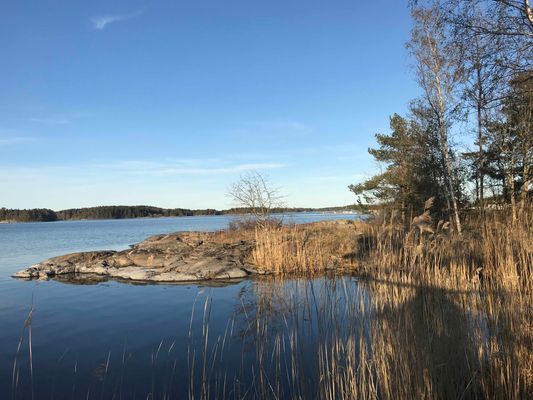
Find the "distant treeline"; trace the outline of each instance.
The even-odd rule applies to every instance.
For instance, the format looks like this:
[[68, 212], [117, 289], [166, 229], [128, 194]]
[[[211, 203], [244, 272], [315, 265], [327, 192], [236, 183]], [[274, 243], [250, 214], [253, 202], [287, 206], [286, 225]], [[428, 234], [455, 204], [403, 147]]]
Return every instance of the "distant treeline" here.
[[[222, 211], [213, 209], [194, 210], [178, 208], [174, 209], [170, 209], [148, 206], [102, 206], [86, 208], [72, 209], [57, 211], [49, 209], [32, 209], [24, 210], [0, 208], [0, 222], [38, 222], [68, 220], [86, 220], [109, 219], [146, 218], [161, 217], [174, 217], [183, 216], [239, 214], [245, 214], [251, 211], [243, 208], [234, 208]], [[352, 210], [353, 206], [347, 206], [343, 207], [333, 207], [317, 209], [315, 208], [278, 208], [274, 210], [275, 213], [292, 212], [333, 211], [343, 211]]]
[[55, 221], [58, 219], [56, 214], [53, 210], [47, 209], [37, 209], [23, 210], [0, 208], [0, 222], [36, 222]]
[[179, 208], [173, 209], [167, 209], [149, 206], [101, 206], [97, 207], [74, 209], [69, 209], [56, 212], [58, 220], [71, 220], [94, 219], [119, 219], [136, 218], [159, 217], [191, 216], [196, 215], [218, 215], [222, 212], [213, 209], [197, 210], [183, 209]]

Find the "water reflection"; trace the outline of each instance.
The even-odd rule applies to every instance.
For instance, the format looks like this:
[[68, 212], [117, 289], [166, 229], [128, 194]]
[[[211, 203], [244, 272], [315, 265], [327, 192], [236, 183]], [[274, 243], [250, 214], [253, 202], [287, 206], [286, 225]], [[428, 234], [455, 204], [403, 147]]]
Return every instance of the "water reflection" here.
[[[103, 349], [96, 358], [75, 350], [59, 354], [53, 385], [35, 380], [36, 390], [61, 398], [300, 398], [311, 399], [384, 398], [526, 398], [531, 392], [531, 342], [531, 317], [523, 303], [508, 294], [450, 291], [432, 287], [373, 281], [360, 281], [352, 276], [281, 280], [263, 276], [228, 287], [206, 287], [189, 293], [190, 307], [187, 317], [175, 322], [175, 332], [161, 331], [158, 341], [141, 341], [135, 346], [125, 342], [117, 348]], [[16, 372], [16, 398], [29, 398], [28, 355], [22, 350]], [[229, 308], [224, 309], [216, 291], [231, 289]], [[153, 338], [156, 325], [145, 324], [139, 331]], [[42, 373], [36, 365], [36, 376]]]
[[[110, 278], [104, 275], [93, 274], [87, 273], [79, 274], [73, 273], [75, 274], [63, 274], [54, 276], [53, 280], [64, 284], [75, 285], [92, 285], [107, 282], [119, 282], [123, 284], [138, 286], [157, 285], [161, 285], [160, 283], [148, 281], [139, 281], [116, 278]], [[238, 284], [244, 281], [244, 278], [236, 278], [234, 279], [226, 279], [204, 280], [197, 283], [197, 287], [213, 287], [211, 288], [223, 287]], [[165, 282], [164, 286], [190, 286], [192, 282]], [[22, 279], [30, 282], [33, 279]]]

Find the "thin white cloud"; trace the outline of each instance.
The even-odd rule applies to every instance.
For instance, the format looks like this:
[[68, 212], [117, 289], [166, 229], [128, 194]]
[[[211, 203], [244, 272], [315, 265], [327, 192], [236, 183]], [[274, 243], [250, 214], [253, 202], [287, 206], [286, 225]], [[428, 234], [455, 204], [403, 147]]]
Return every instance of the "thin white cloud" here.
[[63, 125], [70, 124], [71, 120], [67, 118], [60, 118], [62, 117], [54, 118], [49, 118], [45, 117], [47, 118], [30, 118], [31, 121], [40, 123], [56, 125]]
[[265, 170], [282, 168], [286, 165], [279, 163], [258, 163], [256, 164], [243, 164], [219, 168], [174, 168], [162, 169], [158, 171], [158, 174], [163, 175], [200, 175], [225, 174], [255, 170]]
[[128, 20], [140, 16], [142, 13], [142, 11], [135, 11], [137, 12], [126, 14], [114, 14], [104, 15], [92, 18], [91, 22], [93, 23], [93, 28], [97, 30], [101, 30], [105, 29], [107, 25], [115, 22]]
[[101, 165], [98, 167], [108, 170], [115, 170], [123, 173], [135, 175], [165, 176], [172, 175], [216, 175], [236, 173], [252, 170], [266, 170], [284, 168], [286, 164], [272, 162], [258, 163], [247, 163], [219, 166], [217, 166], [224, 163], [219, 160], [191, 160], [183, 160], [181, 161], [155, 162], [143, 161], [123, 161], [115, 164]]
[[54, 125], [67, 125], [72, 123], [79, 119], [91, 116], [91, 113], [85, 112], [69, 112], [71, 113], [66, 113], [46, 115], [40, 115], [35, 117], [29, 118], [30, 121], [43, 124]]
[[17, 144], [32, 142], [36, 141], [36, 138], [32, 137], [16, 136], [12, 136], [14, 137], [0, 137], [0, 146], [14, 145]]
[[[184, 163], [172, 162], [160, 162], [130, 160], [107, 163], [107, 164], [96, 163], [60, 165], [47, 165], [30, 167], [4, 168], [0, 167], [0, 175], [15, 176], [19, 179], [33, 179], [39, 175], [56, 175], [82, 177], [90, 177], [102, 180], [111, 177], [143, 177], [162, 178], [174, 176], [200, 176], [227, 175], [254, 170], [270, 170], [287, 167], [281, 163], [254, 163], [232, 164], [225, 163], [222, 167], [208, 161], [193, 163], [188, 159]], [[0, 145], [3, 143], [0, 138]]]

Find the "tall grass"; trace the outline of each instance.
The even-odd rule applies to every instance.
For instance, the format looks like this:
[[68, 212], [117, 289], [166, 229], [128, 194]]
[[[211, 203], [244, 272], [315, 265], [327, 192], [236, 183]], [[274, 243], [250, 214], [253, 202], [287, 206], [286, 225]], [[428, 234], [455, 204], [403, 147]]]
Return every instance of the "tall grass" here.
[[499, 214], [488, 215], [482, 219], [475, 215], [467, 216], [465, 223], [465, 233], [461, 235], [442, 229], [443, 222], [436, 224], [435, 232], [430, 234], [425, 233], [415, 227], [407, 230], [390, 223], [369, 225], [370, 232], [365, 237], [366, 242], [361, 255], [365, 263], [360, 263], [357, 271], [367, 273], [374, 277], [384, 278], [402, 282], [419, 283], [450, 289], [501, 289], [518, 290], [517, 294], [531, 296], [533, 280], [532, 270], [533, 260], [533, 210], [529, 209], [520, 221], [513, 222], [510, 216]]
[[314, 274], [328, 270], [351, 270], [363, 275], [384, 279], [391, 279], [397, 282], [422, 283], [444, 288], [461, 289], [474, 289], [480, 285], [511, 289], [520, 286], [520, 293], [532, 294], [533, 290], [533, 211], [530, 207], [523, 214], [520, 221], [512, 221], [511, 216], [495, 213], [482, 219], [473, 215], [467, 215], [464, 235], [458, 235], [449, 229], [449, 225], [437, 220], [432, 228], [421, 229], [417, 226], [404, 227], [391, 218], [382, 218], [380, 222], [362, 223], [358, 222], [332, 223], [274, 227], [254, 230], [256, 246], [251, 256], [251, 262], [269, 272], [277, 274]]
[[[366, 286], [372, 294], [369, 301], [352, 297], [339, 300], [337, 291], [328, 289], [324, 295], [327, 305], [319, 310], [314, 297], [304, 299], [308, 309], [313, 305], [321, 340], [316, 352], [318, 360], [318, 381], [310, 384], [319, 392], [317, 398], [335, 399], [480, 398], [520, 399], [533, 396], [533, 317], [531, 312], [533, 304], [533, 213], [529, 207], [517, 222], [506, 214], [466, 215], [464, 235], [457, 235], [441, 220], [421, 228], [415, 224], [404, 228], [391, 217], [365, 225], [280, 227], [255, 231], [256, 247], [251, 261], [276, 275], [311, 276], [330, 269], [351, 270], [359, 276], [369, 278]], [[299, 331], [305, 324], [299, 323], [291, 330], [286, 322], [288, 334], [269, 339], [275, 343], [289, 343], [290, 362], [264, 344], [267, 340], [263, 338], [257, 348], [278, 359], [275, 366], [285, 365], [285, 376], [263, 377], [260, 372], [269, 370], [259, 365], [260, 382], [270, 382], [268, 388], [290, 386], [290, 393], [276, 393], [275, 397], [304, 398], [301, 377], [309, 379], [298, 355], [305, 331]], [[299, 316], [299, 312], [280, 313], [285, 321]], [[330, 315], [343, 316], [340, 320], [330, 321]], [[265, 358], [261, 352], [258, 356], [259, 363]], [[343, 303], [343, 311], [335, 308]], [[268, 331], [264, 326], [257, 333]]]
[[350, 254], [357, 243], [362, 223], [353, 221], [331, 221], [327, 223], [314, 223], [314, 224], [271, 227], [264, 229], [256, 229], [254, 238], [256, 245], [251, 257], [251, 262], [269, 272], [277, 274], [314, 274], [328, 270], [344, 268], [350, 264], [345, 254]]

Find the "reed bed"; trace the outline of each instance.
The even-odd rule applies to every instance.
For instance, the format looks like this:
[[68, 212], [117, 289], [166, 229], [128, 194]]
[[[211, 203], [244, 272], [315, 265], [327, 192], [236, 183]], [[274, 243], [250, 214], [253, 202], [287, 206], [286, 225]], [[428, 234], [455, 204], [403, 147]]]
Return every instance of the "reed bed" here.
[[351, 251], [357, 243], [361, 223], [350, 221], [335, 221], [324, 223], [317, 223], [305, 225], [282, 226], [255, 230], [255, 248], [251, 256], [251, 262], [269, 272], [277, 274], [311, 274], [348, 266], [347, 259], [342, 257]]
[[[257, 354], [251, 386], [261, 398], [380, 399], [520, 399], [533, 397], [533, 300], [533, 215], [531, 208], [524, 211], [518, 221], [500, 212], [482, 216], [466, 215], [464, 235], [458, 235], [443, 221], [431, 221], [424, 226], [402, 226], [391, 217], [365, 224], [340, 224], [279, 227], [255, 231], [256, 248], [251, 260], [275, 275], [271, 278], [280, 282], [292, 276], [314, 277], [329, 270], [352, 272], [361, 279], [355, 291], [347, 287], [346, 278], [333, 278], [334, 284], [323, 286], [317, 291], [311, 279], [302, 295], [296, 286], [288, 293], [276, 293], [271, 283], [257, 292], [257, 310], [254, 322]], [[272, 327], [278, 319], [284, 320], [284, 330], [278, 331]], [[302, 351], [316, 355], [312, 360], [302, 356]], [[315, 321], [314, 325], [306, 324], [306, 318]], [[280, 352], [279, 343], [287, 346]], [[278, 302], [285, 306], [276, 308]]]
[[513, 221], [509, 215], [493, 214], [482, 219], [475, 215], [467, 216], [465, 223], [465, 232], [461, 236], [443, 227], [442, 221], [435, 225], [434, 232], [427, 233], [413, 225], [409, 230], [392, 223], [370, 224], [362, 244], [357, 271], [377, 278], [392, 279], [399, 282], [422, 283], [449, 289], [475, 289], [480, 287], [494, 289], [519, 289], [519, 293], [530, 296], [533, 291], [533, 213], [531, 209], [523, 213], [521, 221]]
[[398, 223], [394, 217], [383, 217], [367, 223], [358, 221], [333, 221], [301, 225], [269, 227], [217, 233], [218, 240], [255, 240], [255, 248], [249, 258], [250, 262], [266, 272], [284, 276], [308, 276], [332, 270], [354, 272], [360, 275], [406, 283], [423, 284], [452, 289], [501, 288], [511, 289], [520, 287], [520, 294], [532, 295], [533, 289], [533, 208], [525, 209], [520, 220], [512, 221], [511, 217], [500, 212], [480, 217], [472, 214], [466, 216], [464, 234], [459, 236], [443, 221], [430, 221], [422, 227], [415, 224], [405, 226]]
[[[212, 356], [206, 375], [214, 377], [209, 386], [212, 391], [202, 391], [199, 385], [190, 398], [341, 399], [528, 399], [533, 393], [532, 356], [530, 350], [532, 337], [531, 318], [520, 302], [507, 294], [455, 291], [426, 286], [374, 281], [363, 281], [344, 276], [324, 279], [281, 279], [270, 277], [255, 281], [250, 292], [245, 297], [230, 326], [241, 327], [236, 334], [242, 361], [237, 368], [230, 366], [223, 367], [216, 360], [224, 360], [226, 348], [219, 343], [228, 343], [221, 335], [205, 345], [206, 352]], [[529, 321], [529, 327], [522, 325]]]

